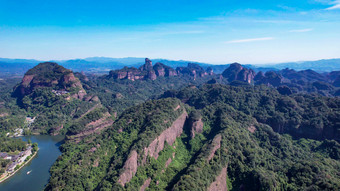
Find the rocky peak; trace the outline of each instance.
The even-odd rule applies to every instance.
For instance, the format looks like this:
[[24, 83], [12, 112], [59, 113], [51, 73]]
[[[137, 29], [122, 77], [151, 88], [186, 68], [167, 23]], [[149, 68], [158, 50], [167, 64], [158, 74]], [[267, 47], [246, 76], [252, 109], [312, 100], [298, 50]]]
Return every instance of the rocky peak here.
[[153, 69], [152, 65], [152, 61], [148, 58], [145, 58], [145, 64], [140, 67], [139, 69], [142, 71], [148, 71]]
[[193, 76], [195, 78], [198, 76], [202, 77], [206, 75], [207, 75], [207, 74], [202, 67], [197, 64], [193, 63], [188, 63], [187, 67], [177, 67], [176, 70], [178, 74], [187, 75]]
[[203, 77], [209, 74], [209, 75], [213, 75], [213, 71], [212, 68], [208, 68], [207, 72], [199, 65], [195, 63], [188, 63], [187, 67], [177, 67], [176, 70], [166, 65], [159, 62], [154, 65], [153, 67], [152, 62], [150, 59], [146, 58], [145, 60], [145, 64], [140, 67], [139, 68], [139, 69], [132, 67], [131, 68], [125, 67], [123, 69], [111, 71], [110, 72], [108, 76], [109, 78], [118, 79], [128, 79], [133, 81], [136, 80], [144, 80], [148, 79], [155, 80], [159, 77], [167, 77], [181, 75], [189, 75], [195, 77], [193, 78], [199, 77]]
[[223, 77], [228, 79], [229, 82], [236, 80], [243, 81], [243, 82], [252, 83], [253, 80], [255, 76], [255, 72], [251, 69], [249, 69], [242, 67], [242, 65], [238, 63], [234, 63], [230, 65], [222, 74]]
[[153, 68], [157, 76], [173, 76], [177, 75], [176, 71], [172, 68], [159, 62], [157, 63], [153, 66]]
[[31, 94], [35, 90], [38, 88], [47, 87], [51, 87], [57, 90], [64, 91], [69, 91], [72, 89], [77, 92], [69, 92], [72, 93], [78, 94], [78, 92], [83, 92], [80, 94], [84, 95], [86, 94], [79, 79], [75, 77], [72, 71], [65, 68], [53, 62], [45, 62], [39, 64], [33, 68], [27, 71], [21, 83], [16, 87], [15, 92], [20, 97]]

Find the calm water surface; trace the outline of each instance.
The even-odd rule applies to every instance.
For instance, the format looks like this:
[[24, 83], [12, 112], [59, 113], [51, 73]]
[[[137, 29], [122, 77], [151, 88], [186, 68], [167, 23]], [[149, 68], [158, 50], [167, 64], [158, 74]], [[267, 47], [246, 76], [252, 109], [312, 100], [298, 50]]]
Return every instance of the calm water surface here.
[[[64, 137], [60, 136], [36, 135], [38, 136], [30, 136], [20, 137], [25, 141], [29, 139], [33, 142], [37, 142], [38, 144], [39, 150], [36, 157], [32, 160], [13, 176], [0, 184], [0, 191], [36, 191], [43, 190], [45, 186], [48, 182], [50, 175], [49, 170], [52, 165], [61, 154], [59, 150], [59, 146], [60, 146]], [[27, 171], [31, 171], [31, 173], [27, 175]]]

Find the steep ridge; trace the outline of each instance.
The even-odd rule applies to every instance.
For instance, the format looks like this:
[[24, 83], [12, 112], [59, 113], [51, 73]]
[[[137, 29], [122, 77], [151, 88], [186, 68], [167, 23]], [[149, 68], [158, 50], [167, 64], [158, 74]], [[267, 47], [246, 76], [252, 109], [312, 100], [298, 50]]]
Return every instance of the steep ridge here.
[[[98, 135], [94, 134], [85, 137], [76, 145], [69, 142], [63, 146], [63, 155], [51, 169], [52, 175], [48, 189], [63, 189], [70, 188], [69, 181], [76, 181], [79, 187], [83, 179], [76, 178], [89, 173], [86, 181], [92, 182], [94, 186], [104, 187], [109, 184], [106, 180], [114, 180], [113, 184], [110, 183], [111, 187], [118, 188], [127, 183], [133, 178], [139, 168], [149, 166], [150, 157], [155, 159], [158, 154], [165, 146], [173, 143], [176, 138], [181, 135], [187, 114], [183, 105], [177, 99], [166, 99], [162, 100], [150, 101], [144, 104], [131, 108], [124, 112], [120, 118], [116, 120], [114, 124]], [[75, 163], [84, 170], [80, 172], [68, 171], [62, 174], [58, 173], [61, 165], [67, 169], [72, 167], [68, 165]], [[90, 150], [95, 147], [94, 152], [73, 152], [79, 149], [86, 151]], [[97, 161], [98, 165], [93, 166], [91, 161]], [[77, 162], [79, 157], [82, 158], [82, 163]], [[144, 156], [147, 156], [147, 160], [143, 163]], [[75, 177], [71, 179], [65, 178], [71, 176]], [[155, 147], [154, 142], [160, 143]], [[85, 148], [82, 146], [86, 143]], [[139, 187], [143, 186], [140, 183]], [[74, 157], [69, 158], [70, 155]]]
[[207, 190], [210, 191], [228, 191], [227, 184], [226, 185], [227, 173], [227, 168], [223, 168], [219, 176], [215, 178], [217, 179], [212, 183], [211, 184]]
[[[226, 103], [238, 110], [245, 112], [257, 119], [258, 122], [270, 125], [274, 131], [281, 133], [289, 133], [294, 136], [299, 137], [318, 139], [331, 139], [340, 140], [337, 123], [340, 118], [339, 114], [340, 98], [331, 98], [314, 95], [296, 94], [298, 95], [285, 96], [280, 94], [275, 90], [261, 86], [249, 87], [235, 87], [216, 84], [214, 85], [205, 85], [200, 89], [187, 88], [178, 92], [178, 98], [180, 98], [187, 103], [199, 108], [208, 103], [221, 102]], [[185, 97], [182, 95], [199, 95], [205, 97], [197, 100], [195, 96], [189, 97]], [[177, 97], [173, 93], [171, 97]], [[322, 125], [327, 123], [327, 126]], [[168, 95], [166, 92], [164, 95]]]
[[[67, 143], [62, 146], [63, 153], [51, 169], [52, 175], [46, 190], [71, 190], [75, 188], [86, 190], [133, 190], [137, 189], [164, 190], [209, 190], [213, 189], [276, 190], [310, 189], [314, 188], [319, 190], [339, 188], [339, 162], [336, 158], [340, 150], [335, 142], [302, 139], [298, 142], [288, 135], [278, 134], [286, 132], [298, 137], [309, 137], [321, 140], [332, 135], [327, 133], [331, 128], [336, 129], [336, 124], [330, 124], [339, 115], [338, 98], [328, 98], [315, 96], [299, 95], [283, 96], [274, 89], [262, 86], [250, 87], [235, 87], [217, 84], [212, 84], [197, 88], [192, 86], [179, 91], [173, 91], [165, 93], [162, 99], [151, 100], [127, 110], [109, 127], [104, 129], [100, 134], [92, 134], [85, 137], [77, 144]], [[313, 117], [322, 116], [322, 122], [329, 125], [323, 131], [324, 137], [315, 133], [314, 127], [306, 124], [309, 120], [314, 121]], [[201, 133], [195, 132], [195, 136], [191, 136], [194, 122], [199, 121], [204, 123]], [[297, 116], [300, 120], [296, 125], [298, 131], [290, 128]], [[277, 117], [283, 114], [286, 118]]]
[[[199, 151], [199, 153], [184, 172], [172, 188], [172, 190], [208, 190], [217, 185], [227, 185], [228, 189], [245, 190], [257, 190], [261, 189], [268, 190], [311, 189], [313, 188], [322, 190], [327, 189], [332, 190], [336, 189], [339, 185], [338, 181], [340, 178], [336, 173], [340, 168], [333, 169], [334, 165], [340, 163], [331, 157], [320, 157], [320, 153], [316, 153], [304, 138], [300, 142], [296, 142], [286, 135], [282, 136], [274, 131], [270, 126], [259, 123], [255, 118], [251, 116], [254, 100], [250, 96], [251, 94], [256, 97], [260, 96], [251, 88], [245, 89], [227, 86], [215, 85], [207, 85], [198, 89], [188, 88], [177, 94], [187, 104], [201, 110], [202, 114], [206, 120], [205, 125], [210, 127], [201, 134], [208, 139]], [[329, 149], [330, 153], [340, 153], [340, 147], [323, 141], [322, 145], [329, 145]], [[274, 92], [270, 89], [267, 89], [266, 94], [281, 95]], [[305, 171], [310, 178], [308, 178], [304, 175], [295, 173]], [[272, 166], [265, 161], [269, 160], [276, 164]], [[340, 114], [338, 109], [332, 108], [333, 112]], [[321, 144], [317, 141], [311, 141], [311, 144]], [[241, 103], [245, 103], [248, 107], [237, 105]], [[247, 128], [251, 127], [256, 130], [252, 132]], [[190, 97], [184, 97], [184, 92]], [[328, 173], [333, 174], [326, 178]], [[260, 111], [262, 110], [258, 107], [254, 107]], [[312, 168], [317, 165], [319, 169]], [[222, 175], [227, 178], [220, 179]], [[336, 97], [332, 101], [338, 101]], [[302, 118], [308, 118], [305, 114]], [[249, 95], [247, 91], [253, 92]], [[241, 100], [245, 98], [250, 101]], [[192, 90], [194, 93], [187, 92]]]
[[[164, 131], [146, 147], [143, 149], [143, 153], [138, 154], [142, 157], [142, 162], [139, 164], [137, 164], [137, 158], [135, 153], [138, 153], [134, 150], [132, 151], [129, 158], [127, 160], [124, 165], [124, 169], [125, 169], [118, 179], [118, 182], [123, 186], [132, 179], [132, 178], [137, 171], [137, 167], [141, 165], [145, 165], [147, 162], [147, 157], [152, 157], [157, 160], [160, 150], [161, 152], [164, 148], [165, 143], [170, 144], [168, 145], [173, 145], [177, 137], [178, 137], [182, 134], [185, 121], [186, 121], [187, 115], [186, 111], [184, 109], [184, 112], [175, 120], [171, 126]], [[133, 166], [131, 171], [131, 168], [128, 167]], [[133, 165], [137, 165], [136, 167]]]

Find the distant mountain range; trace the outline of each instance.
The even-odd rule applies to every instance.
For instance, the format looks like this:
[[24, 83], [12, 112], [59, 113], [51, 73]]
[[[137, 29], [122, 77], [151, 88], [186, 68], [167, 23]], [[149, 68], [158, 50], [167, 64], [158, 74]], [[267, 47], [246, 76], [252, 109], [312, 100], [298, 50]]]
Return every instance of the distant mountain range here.
[[338, 70], [340, 70], [340, 59], [321, 59], [323, 60], [311, 61], [293, 62], [283, 63], [271, 65], [262, 65], [265, 67], [273, 67], [279, 69], [283, 69], [288, 68], [296, 70], [305, 70], [309, 69], [314, 70], [320, 72], [328, 72]]
[[[74, 71], [82, 71], [90, 73], [105, 73], [111, 70], [123, 68], [125, 66], [134, 67], [138, 67], [144, 64], [144, 58], [129, 57], [125, 58], [94, 57], [91, 57], [83, 59], [57, 60], [51, 60]], [[296, 62], [292, 62], [267, 65], [243, 65], [248, 68], [251, 68], [255, 71], [261, 71], [265, 72], [271, 70], [278, 70], [288, 68], [296, 70], [302, 70], [311, 69], [320, 72], [328, 72], [338, 70], [340, 70], [340, 59], [323, 59], [325, 60], [310, 61]], [[23, 75], [27, 70], [44, 61], [40, 60], [28, 59], [14, 59], [0, 58], [0, 72], [2, 76], [8, 74], [13, 75]], [[164, 59], [153, 59], [154, 63], [160, 62], [166, 65], [174, 68], [179, 67], [187, 66], [188, 63], [194, 63], [198, 64], [204, 68], [211, 67], [215, 73], [222, 73], [230, 64], [219, 65], [181, 60], [177, 61]]]

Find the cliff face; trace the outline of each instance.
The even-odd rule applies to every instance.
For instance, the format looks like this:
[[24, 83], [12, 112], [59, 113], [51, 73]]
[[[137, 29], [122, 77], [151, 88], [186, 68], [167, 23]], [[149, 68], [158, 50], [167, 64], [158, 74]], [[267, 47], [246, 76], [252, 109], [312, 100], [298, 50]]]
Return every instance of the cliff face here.
[[[171, 127], [168, 128], [164, 131], [157, 137], [146, 147], [143, 149], [143, 153], [137, 154], [138, 153], [134, 150], [131, 152], [129, 157], [125, 163], [124, 162], [123, 172], [119, 177], [119, 178], [118, 182], [123, 186], [131, 180], [137, 171], [138, 166], [145, 165], [148, 156], [152, 157], [156, 159], [158, 158], [159, 152], [163, 150], [166, 142], [170, 145], [174, 145], [173, 144], [178, 136], [179, 137], [182, 134], [184, 125], [188, 115], [186, 111], [184, 109], [184, 112], [172, 123]], [[137, 163], [139, 157], [142, 157], [142, 163], [140, 164]]]
[[106, 128], [112, 125], [114, 122], [111, 116], [108, 112], [105, 112], [101, 118], [94, 121], [91, 121], [85, 125], [84, 129], [82, 129], [79, 133], [78, 131], [75, 135], [67, 136], [67, 140], [70, 140], [75, 142], [78, 143], [83, 139], [88, 136], [95, 133], [99, 134], [102, 131]]
[[176, 70], [159, 62], [154, 65], [152, 65], [152, 61], [150, 59], [146, 58], [145, 60], [145, 64], [140, 67], [139, 69], [132, 67], [124, 67], [123, 69], [119, 70], [110, 71], [109, 76], [110, 78], [117, 79], [128, 79], [133, 81], [136, 80], [147, 80], [145, 79], [155, 80], [159, 77], [168, 77], [180, 75], [187, 75], [195, 77], [193, 78], [199, 77], [203, 77], [207, 75], [213, 75], [213, 71], [212, 68], [208, 68], [206, 72], [202, 67], [201, 67], [197, 64], [192, 63], [188, 63], [188, 67], [177, 67]]
[[225, 191], [229, 190], [227, 188], [226, 178], [227, 180], [227, 168], [225, 168], [227, 167], [223, 168], [219, 176], [215, 178], [217, 179], [211, 184], [207, 190], [210, 191]]
[[207, 160], [209, 161], [214, 157], [216, 150], [220, 148], [221, 147], [221, 143], [222, 137], [219, 133], [219, 135], [215, 136], [213, 140], [212, 139], [212, 143], [209, 145], [210, 149], [209, 147], [210, 152], [208, 157]]
[[190, 123], [191, 131], [191, 138], [194, 138], [196, 134], [202, 133], [203, 131], [203, 127], [204, 125], [201, 118], [198, 120], [193, 120], [191, 119], [189, 123]]
[[163, 132], [153, 141], [151, 143], [148, 147], [144, 148], [144, 153], [142, 162], [143, 164], [146, 162], [147, 156], [153, 157], [153, 158], [157, 159], [158, 157], [159, 152], [163, 150], [165, 142], [166, 142], [170, 145], [171, 145], [175, 142], [176, 138], [180, 136], [182, 134], [183, 130], [184, 124], [188, 115], [187, 116], [187, 112], [184, 111], [182, 115], [175, 121], [173, 123], [171, 127], [167, 129]]
[[157, 76], [161, 76], [161, 77], [165, 76], [166, 77], [175, 76], [177, 75], [176, 71], [172, 68], [163, 64], [158, 62], [159, 63], [156, 63], [153, 67], [154, 70]]
[[134, 149], [130, 154], [130, 155], [126, 161], [124, 165], [123, 170], [124, 171], [120, 176], [118, 182], [119, 183], [123, 186], [132, 179], [132, 177], [136, 174], [138, 166], [137, 163], [138, 154], [137, 153]]
[[72, 96], [77, 98], [82, 99], [86, 93], [82, 86], [82, 85], [79, 79], [75, 77], [72, 71], [64, 68], [56, 63], [50, 62], [44, 62], [46, 63], [41, 63], [28, 71], [26, 73], [21, 83], [15, 90], [18, 94], [18, 96], [23, 97], [30, 94], [35, 90], [42, 87], [51, 87], [59, 91], [66, 91], [77, 90], [72, 92]]
[[222, 76], [228, 80], [230, 82], [237, 80], [249, 83], [252, 83], [255, 76], [255, 72], [251, 69], [243, 68], [240, 64], [236, 63], [232, 63], [222, 74]]
[[[208, 71], [207, 73], [202, 67], [197, 64], [193, 63], [188, 63], [187, 67], [177, 67], [176, 70], [177, 74], [180, 75], [189, 75], [194, 77], [195, 80], [196, 78], [197, 77], [203, 77], [207, 75], [208, 75]], [[213, 74], [211, 67], [209, 70], [209, 74], [213, 75], [211, 74]]]

